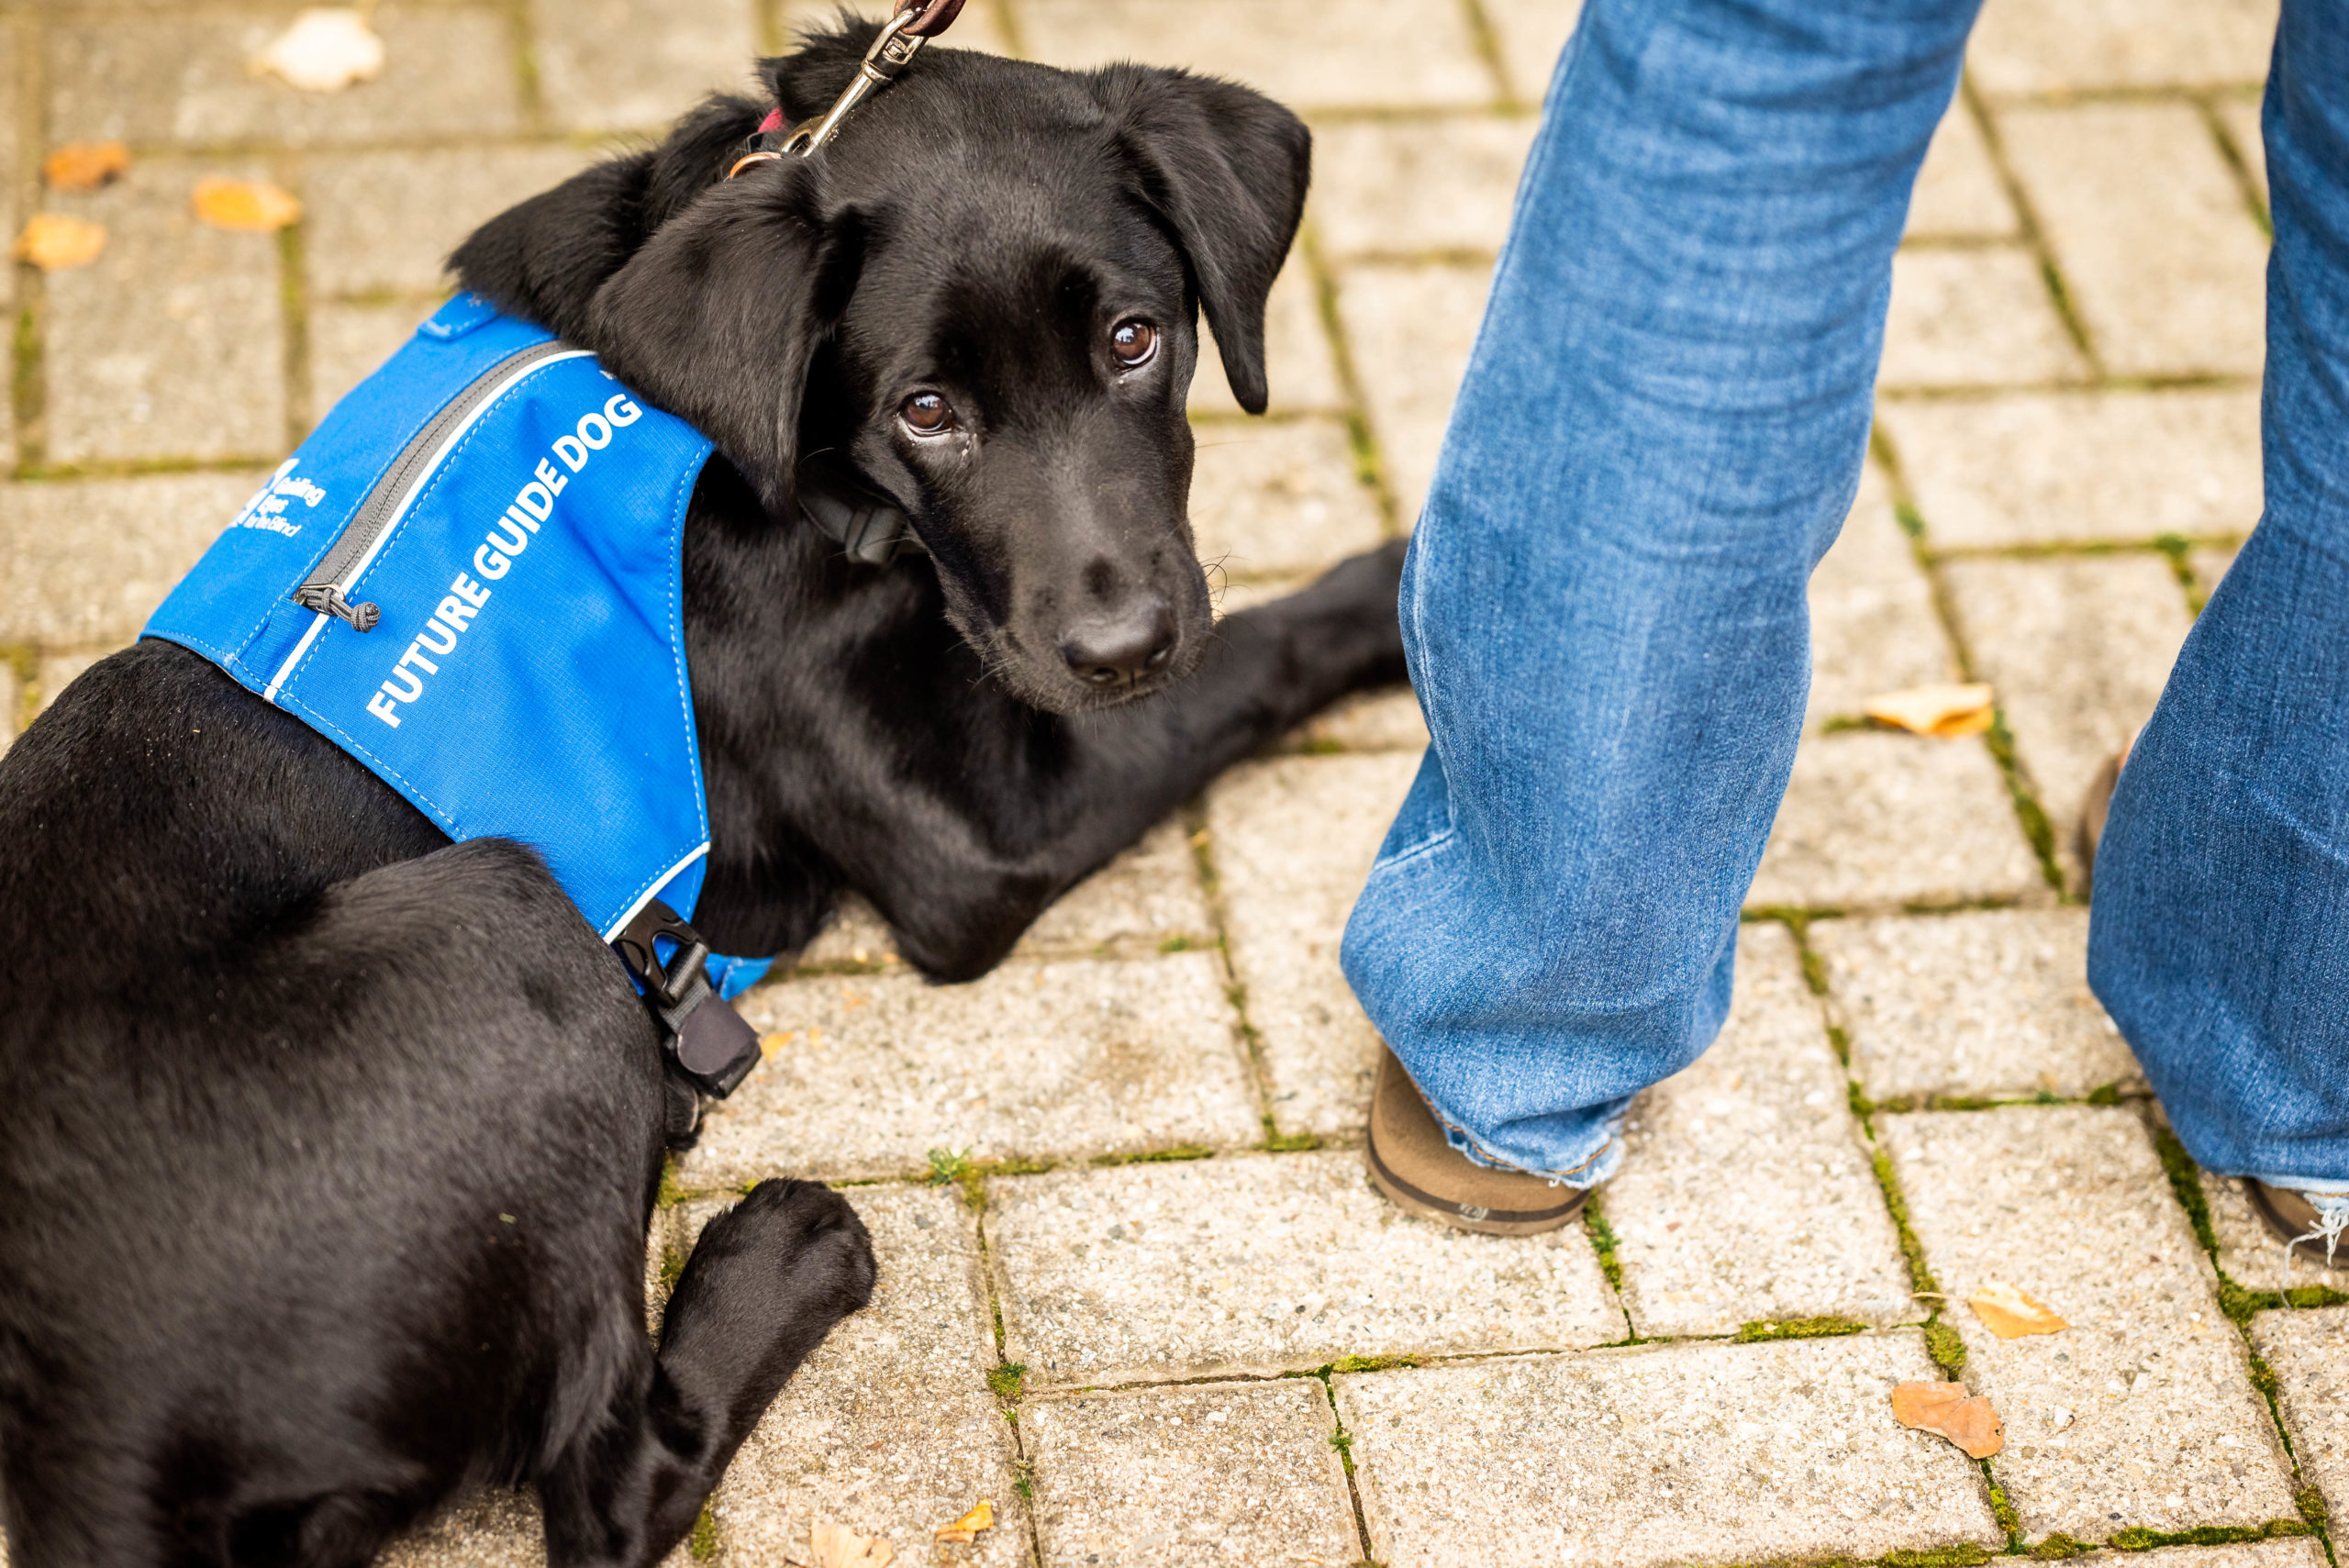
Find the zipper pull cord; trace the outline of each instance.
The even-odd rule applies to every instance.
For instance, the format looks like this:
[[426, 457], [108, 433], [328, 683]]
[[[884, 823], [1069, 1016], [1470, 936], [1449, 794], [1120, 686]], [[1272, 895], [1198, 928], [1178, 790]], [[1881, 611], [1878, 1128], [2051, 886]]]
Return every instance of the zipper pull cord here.
[[380, 607], [371, 601], [352, 605], [336, 585], [329, 583], [306, 584], [296, 590], [293, 596], [295, 603], [316, 613], [332, 616], [347, 622], [362, 634], [372, 631], [380, 620]]

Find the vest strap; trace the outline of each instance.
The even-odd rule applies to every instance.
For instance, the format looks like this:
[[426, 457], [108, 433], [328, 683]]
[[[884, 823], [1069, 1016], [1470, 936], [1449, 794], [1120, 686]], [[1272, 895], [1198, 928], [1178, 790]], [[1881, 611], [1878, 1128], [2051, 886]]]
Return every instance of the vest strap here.
[[[704, 938], [667, 905], [656, 899], [649, 901], [612, 943], [662, 1029], [663, 1057], [671, 1069], [709, 1095], [728, 1096], [763, 1057], [757, 1034], [711, 984], [706, 965], [712, 952]], [[665, 939], [672, 950], [665, 962], [661, 959], [659, 943]]]

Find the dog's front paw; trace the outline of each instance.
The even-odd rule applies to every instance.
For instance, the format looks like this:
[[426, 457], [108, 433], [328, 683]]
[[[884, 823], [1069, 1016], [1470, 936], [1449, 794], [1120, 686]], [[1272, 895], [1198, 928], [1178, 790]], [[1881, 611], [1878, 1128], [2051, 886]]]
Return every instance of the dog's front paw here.
[[789, 1179], [772, 1179], [760, 1183], [734, 1209], [710, 1223], [696, 1251], [710, 1245], [722, 1226], [726, 1233], [722, 1243], [729, 1253], [752, 1253], [807, 1309], [841, 1318], [864, 1307], [870, 1300], [877, 1273], [867, 1229], [846, 1197], [819, 1183]]

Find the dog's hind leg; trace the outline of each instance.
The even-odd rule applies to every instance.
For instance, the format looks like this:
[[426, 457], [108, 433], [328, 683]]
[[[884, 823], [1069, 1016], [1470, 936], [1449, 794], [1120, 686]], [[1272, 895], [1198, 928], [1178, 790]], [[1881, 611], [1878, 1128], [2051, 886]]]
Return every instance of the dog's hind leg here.
[[670, 1299], [657, 1358], [649, 1353], [607, 1409], [539, 1479], [550, 1568], [649, 1568], [686, 1535], [728, 1463], [796, 1367], [841, 1318], [864, 1306], [876, 1273], [865, 1229], [845, 1199], [818, 1183], [776, 1180], [761, 1183], [740, 1204], [708, 1223]]

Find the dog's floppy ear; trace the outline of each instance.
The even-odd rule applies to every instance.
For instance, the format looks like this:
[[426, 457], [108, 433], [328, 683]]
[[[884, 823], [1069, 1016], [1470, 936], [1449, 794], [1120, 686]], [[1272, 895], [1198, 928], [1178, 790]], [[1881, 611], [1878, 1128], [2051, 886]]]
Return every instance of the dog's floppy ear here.
[[1267, 296], [1297, 228], [1310, 172], [1310, 132], [1295, 115], [1264, 95], [1236, 84], [1175, 71], [1119, 66], [1097, 73], [1096, 91], [1111, 117], [1144, 197], [1172, 229], [1185, 251], [1235, 399], [1250, 413], [1263, 413], [1268, 395], [1264, 361], [1264, 319]]
[[583, 341], [622, 383], [704, 431], [752, 484], [770, 510], [782, 512], [790, 503], [803, 393], [816, 349], [852, 288], [862, 257], [861, 230], [852, 214], [827, 224], [816, 209], [809, 171], [794, 161], [765, 166], [718, 186], [657, 230], [595, 295]]

